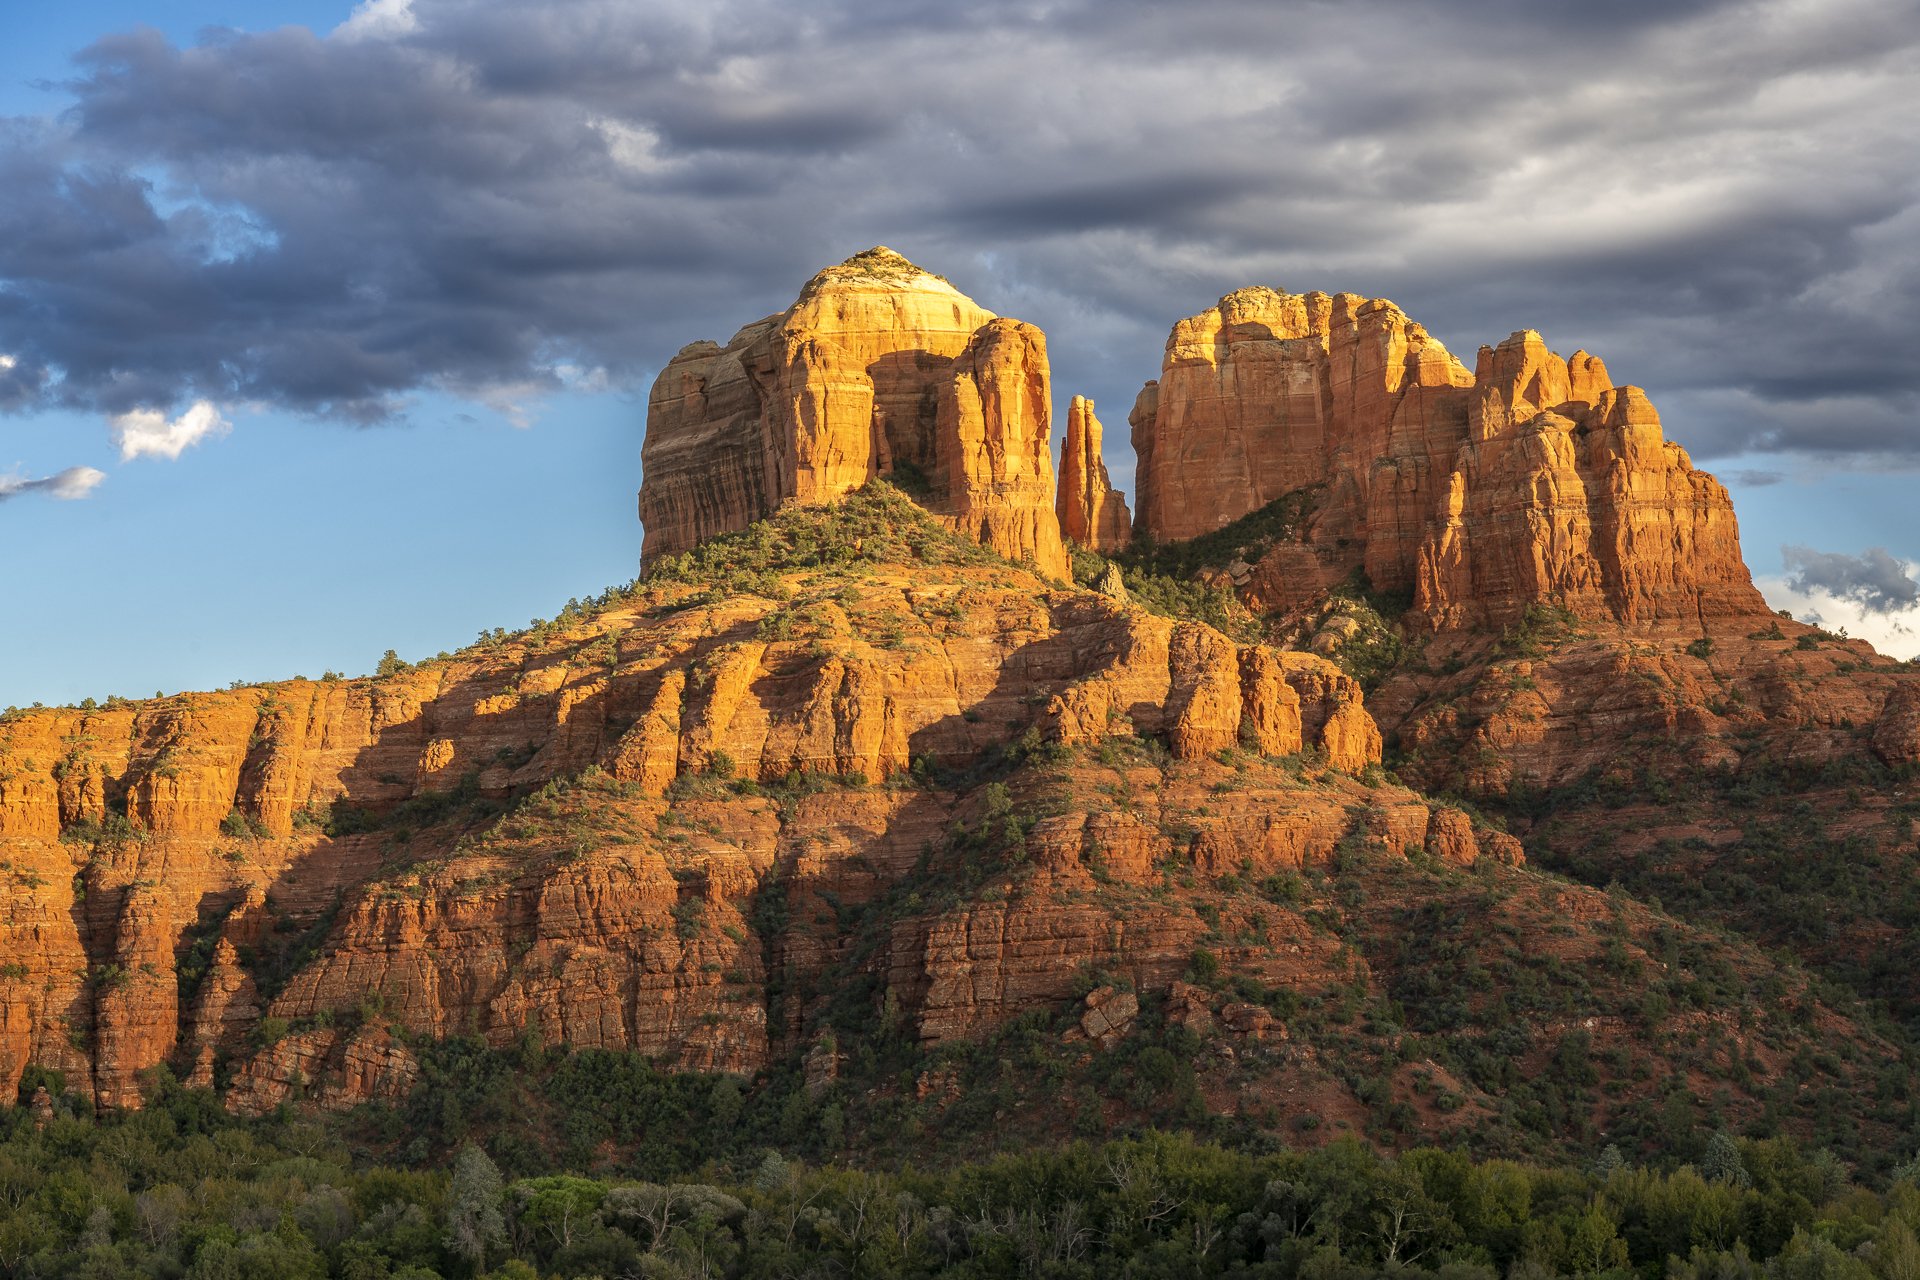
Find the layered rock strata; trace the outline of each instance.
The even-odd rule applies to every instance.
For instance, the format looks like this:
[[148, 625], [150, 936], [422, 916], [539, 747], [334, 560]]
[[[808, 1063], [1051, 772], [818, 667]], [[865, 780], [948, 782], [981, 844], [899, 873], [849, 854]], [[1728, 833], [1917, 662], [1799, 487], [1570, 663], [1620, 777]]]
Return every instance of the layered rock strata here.
[[1539, 334], [1527, 330], [1480, 352], [1462, 443], [1458, 445], [1419, 554], [1415, 603], [1438, 626], [1510, 623], [1531, 601], [1560, 605], [1580, 617], [1633, 623], [1678, 622], [1713, 630], [1713, 623], [1767, 618], [1770, 613], [1742, 559], [1731, 498], [1715, 477], [1694, 468], [1686, 450], [1664, 438], [1658, 414], [1639, 387], [1614, 388], [1601, 361], [1580, 351], [1567, 361], [1548, 349]]
[[1030, 561], [1051, 577], [1066, 577], [1066, 561], [1052, 507], [1051, 396], [1044, 338], [1034, 327], [997, 319], [948, 283], [882, 247], [817, 273], [787, 311], [744, 327], [724, 348], [704, 341], [685, 347], [663, 370], [650, 393], [639, 503], [645, 565], [767, 516], [787, 502], [833, 501], [879, 476], [899, 476], [910, 490], [929, 482], [928, 508], [1010, 559]]
[[1053, 504], [1056, 491], [1051, 456], [1051, 394], [1045, 337], [1037, 327], [1015, 320], [995, 319], [978, 328], [954, 362], [941, 387], [935, 421], [935, 495], [928, 507], [951, 527], [1013, 560], [1032, 564], [1048, 577], [1064, 581], [1071, 575]]

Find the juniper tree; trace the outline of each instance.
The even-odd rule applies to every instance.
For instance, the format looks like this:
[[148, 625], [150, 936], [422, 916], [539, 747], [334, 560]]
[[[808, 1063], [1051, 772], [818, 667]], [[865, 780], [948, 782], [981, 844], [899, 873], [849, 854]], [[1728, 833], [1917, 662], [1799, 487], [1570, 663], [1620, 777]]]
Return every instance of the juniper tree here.
[[447, 1248], [457, 1256], [468, 1262], [476, 1273], [484, 1270], [489, 1251], [504, 1246], [508, 1236], [503, 1212], [504, 1192], [502, 1176], [490, 1158], [477, 1145], [469, 1145], [462, 1150], [455, 1163], [449, 1193]]
[[1751, 1186], [1752, 1179], [1745, 1167], [1737, 1145], [1731, 1136], [1724, 1131], [1715, 1133], [1709, 1142], [1699, 1168], [1702, 1177], [1711, 1182], [1723, 1182], [1742, 1187]]

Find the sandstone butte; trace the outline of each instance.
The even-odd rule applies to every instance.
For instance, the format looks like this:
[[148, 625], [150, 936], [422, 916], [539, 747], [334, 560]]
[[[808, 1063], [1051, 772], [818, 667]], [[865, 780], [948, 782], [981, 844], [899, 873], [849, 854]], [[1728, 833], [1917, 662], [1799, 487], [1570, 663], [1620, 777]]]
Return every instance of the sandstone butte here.
[[[0, 721], [0, 1100], [11, 1100], [29, 1063], [54, 1068], [104, 1106], [137, 1106], [144, 1071], [165, 1063], [251, 1112], [301, 1096], [331, 1106], [404, 1094], [417, 1073], [409, 1038], [469, 1033], [641, 1050], [671, 1067], [746, 1072], [820, 1050], [821, 1009], [857, 971], [927, 1045], [979, 1034], [1029, 1009], [1070, 1004], [1086, 971], [1117, 973], [1191, 1025], [1255, 1026], [1264, 1015], [1181, 981], [1201, 941], [1229, 971], [1302, 991], [1355, 981], [1340, 939], [1245, 886], [1356, 848], [1459, 865], [1523, 860], [1518, 840], [1371, 772], [1388, 725], [1418, 776], [1485, 796], [1644, 756], [1649, 735], [1707, 762], [1788, 739], [1798, 759], [1872, 749], [1891, 762], [1920, 760], [1920, 696], [1868, 648], [1774, 620], [1750, 586], [1726, 493], [1663, 437], [1650, 405], [1583, 354], [1564, 362], [1528, 332], [1483, 352], [1472, 375], [1388, 302], [1245, 289], [1175, 328], [1163, 369], [1129, 416], [1141, 462], [1137, 528], [1159, 542], [1194, 536], [1303, 493], [1299, 527], [1228, 578], [1256, 608], [1297, 612], [1355, 570], [1415, 601], [1407, 619], [1433, 646], [1386, 676], [1374, 698], [1324, 657], [1253, 644], [1068, 583], [1060, 532], [1111, 549], [1124, 537], [1090, 402], [1073, 402], [1059, 493], [1052, 492], [1046, 340], [1033, 326], [994, 317], [898, 256], [877, 249], [815, 276], [789, 311], [677, 355], [650, 396], [642, 502], [649, 578], [604, 606], [381, 679], [289, 682], [89, 709], [30, 710]], [[1138, 997], [1109, 988], [1087, 999], [1086, 1036], [1117, 1035]], [[885, 900], [881, 943], [857, 951], [839, 913]], [[1557, 909], [1601, 919], [1604, 896], [1567, 886]], [[871, 480], [911, 483], [925, 514]], [[1285, 1070], [1327, 1076], [1304, 1047]]]
[[660, 374], [649, 397], [639, 509], [645, 532], [643, 564], [689, 549], [713, 535], [742, 528], [790, 502], [832, 502], [879, 476], [914, 477], [929, 489], [924, 505], [946, 523], [1015, 561], [1030, 561], [1048, 578], [1067, 579], [1068, 565], [1054, 511], [1050, 375], [1044, 335], [1034, 326], [993, 316], [939, 277], [878, 246], [814, 275], [788, 310], [744, 327], [724, 347], [699, 341], [681, 350]]

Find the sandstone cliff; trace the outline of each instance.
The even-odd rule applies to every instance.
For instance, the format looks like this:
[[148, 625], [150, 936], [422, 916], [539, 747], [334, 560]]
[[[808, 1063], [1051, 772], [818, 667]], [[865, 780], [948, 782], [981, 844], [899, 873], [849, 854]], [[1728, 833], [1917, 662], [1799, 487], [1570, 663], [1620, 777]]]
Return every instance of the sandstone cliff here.
[[928, 507], [1010, 559], [1030, 559], [1047, 575], [1063, 579], [1067, 569], [1052, 505], [1051, 396], [1044, 340], [1036, 328], [996, 319], [949, 284], [884, 248], [874, 248], [815, 275], [789, 310], [743, 328], [724, 348], [706, 341], [684, 348], [663, 370], [650, 394], [639, 502], [645, 565], [767, 516], [787, 502], [831, 502], [879, 476], [921, 477], [933, 484]]
[[1071, 576], [1053, 504], [1055, 489], [1050, 446], [1051, 394], [1045, 338], [1038, 328], [1018, 321], [1000, 319], [979, 328], [956, 360], [941, 391], [935, 422], [937, 457], [935, 496], [929, 506], [953, 528], [1012, 560], [1031, 563], [1048, 577], [1064, 580]]
[[1122, 494], [1113, 488], [1102, 452], [1103, 428], [1095, 414], [1093, 401], [1078, 395], [1070, 401], [1056, 508], [1061, 535], [1081, 545], [1103, 552], [1123, 550], [1131, 540], [1132, 518]]
[[1416, 619], [1433, 628], [1504, 628], [1537, 604], [1569, 608], [1582, 618], [1728, 629], [1768, 615], [1740, 556], [1736, 522], [1725, 490], [1662, 435], [1658, 417], [1638, 388], [1614, 388], [1602, 363], [1582, 352], [1566, 362], [1529, 331], [1483, 351], [1472, 374], [1392, 303], [1353, 295], [1293, 294], [1243, 288], [1172, 329], [1160, 378], [1144, 390], [1131, 418], [1139, 467], [1139, 528], [1162, 542], [1194, 538], [1290, 495], [1315, 494], [1299, 536], [1271, 549], [1241, 584], [1259, 608], [1296, 609], [1359, 569], [1375, 589], [1412, 595]]
[[[1046, 340], [1032, 325], [994, 317], [897, 256], [876, 250], [817, 275], [790, 310], [674, 358], [650, 399], [646, 489], [648, 579], [562, 620], [379, 680], [307, 681], [0, 718], [0, 1103], [40, 1064], [105, 1106], [137, 1106], [147, 1069], [165, 1062], [243, 1111], [401, 1099], [420, 1076], [422, 1040], [464, 1034], [636, 1051], [669, 1068], [746, 1074], [800, 1061], [825, 1090], [839, 1066], [828, 1015], [850, 1008], [926, 1046], [985, 1035], [1036, 1013], [1072, 1021], [1060, 1043], [1110, 1048], [1146, 1018], [1204, 1037], [1209, 1105], [1245, 1114], [1274, 1100], [1367, 1127], [1347, 1024], [1366, 995], [1367, 1059], [1388, 1079], [1418, 1035], [1451, 1034], [1472, 1005], [1500, 1037], [1528, 1038], [1487, 978], [1522, 938], [1567, 982], [1548, 1032], [1592, 1037], [1635, 1065], [1619, 1096], [1691, 1067], [1670, 1045], [1733, 1033], [1734, 1019], [1700, 1010], [1677, 1037], [1642, 1022], [1640, 965], [1686, 930], [1671, 918], [1548, 878], [1512, 873], [1549, 789], [1619, 799], [1796, 761], [1842, 779], [1855, 841], [1886, 842], [1902, 799], [1857, 794], [1865, 750], [1896, 771], [1920, 762], [1920, 701], [1907, 668], [1765, 612], [1747, 577], [1725, 491], [1665, 438], [1646, 398], [1583, 353], [1563, 361], [1530, 332], [1482, 352], [1472, 375], [1389, 302], [1244, 289], [1175, 328], [1166, 366], [1133, 407], [1141, 528], [1163, 543], [1283, 506], [1256, 559], [1217, 574], [1348, 668], [1129, 604], [1125, 586], [1071, 590], [1061, 536], [1116, 551], [1128, 537], [1090, 401], [1072, 401], [1056, 499]], [[1781, 976], [1805, 1016], [1741, 1010], [1740, 1070], [1776, 1075], [1823, 1037], [1867, 1038]], [[1637, 819], [1641, 842], [1712, 855], [1713, 814]], [[1509, 808], [1493, 821], [1408, 789], [1377, 768], [1389, 743], [1402, 778]], [[1323, 597], [1353, 572], [1412, 601], [1403, 630], [1352, 591]], [[1559, 822], [1598, 844], [1613, 820], [1577, 802]], [[1472, 1056], [1542, 1071], [1559, 1053], [1545, 1038], [1522, 1053]], [[1460, 997], [1430, 970], [1440, 954], [1457, 962]], [[1409, 1106], [1425, 1086], [1368, 1082]], [[875, 476], [914, 485], [915, 506]]]
[[1466, 423], [1466, 441], [1455, 449], [1445, 488], [1419, 555], [1416, 603], [1437, 626], [1502, 625], [1513, 621], [1529, 603], [1554, 603], [1584, 618], [1608, 618], [1629, 623], [1690, 623], [1703, 633], [1770, 615], [1742, 559], [1730, 496], [1714, 477], [1693, 468], [1685, 449], [1664, 439], [1658, 414], [1638, 387], [1613, 388], [1599, 360], [1577, 352], [1570, 363], [1547, 349], [1539, 334], [1527, 330], [1481, 352]]

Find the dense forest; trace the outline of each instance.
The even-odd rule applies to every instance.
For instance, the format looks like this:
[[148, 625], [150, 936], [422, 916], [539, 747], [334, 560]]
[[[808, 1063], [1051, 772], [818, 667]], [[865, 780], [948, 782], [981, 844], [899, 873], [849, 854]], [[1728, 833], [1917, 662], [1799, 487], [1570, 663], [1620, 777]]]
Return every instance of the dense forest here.
[[1154, 1131], [929, 1167], [864, 1170], [802, 1158], [818, 1141], [749, 1147], [755, 1124], [725, 1103], [726, 1080], [656, 1075], [641, 1061], [603, 1055], [580, 1073], [549, 1075], [550, 1085], [581, 1090], [580, 1105], [559, 1108], [582, 1144], [562, 1167], [528, 1169], [535, 1148], [503, 1126], [400, 1168], [409, 1135], [438, 1140], [461, 1122], [485, 1079], [423, 1084], [403, 1110], [314, 1119], [288, 1111], [254, 1121], [229, 1115], [211, 1095], [160, 1079], [152, 1105], [137, 1113], [96, 1115], [45, 1072], [29, 1078], [34, 1094], [0, 1121], [0, 1273], [10, 1277], [185, 1277], [189, 1280], [426, 1280], [436, 1277], [1220, 1276], [1259, 1277], [1435, 1276], [1906, 1277], [1920, 1275], [1920, 1168], [1902, 1166], [1883, 1187], [1862, 1187], [1834, 1156], [1784, 1140], [1688, 1135], [1695, 1157], [1635, 1164], [1610, 1147], [1586, 1167], [1521, 1163], [1426, 1147], [1386, 1156], [1349, 1137], [1308, 1151]]

